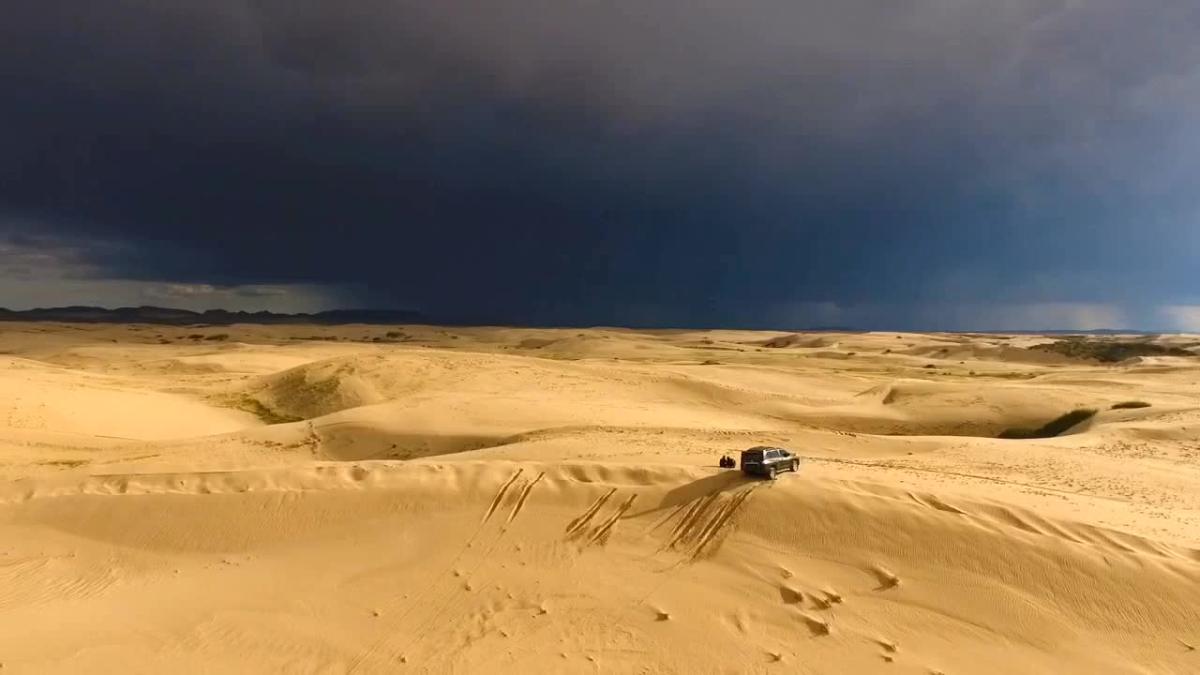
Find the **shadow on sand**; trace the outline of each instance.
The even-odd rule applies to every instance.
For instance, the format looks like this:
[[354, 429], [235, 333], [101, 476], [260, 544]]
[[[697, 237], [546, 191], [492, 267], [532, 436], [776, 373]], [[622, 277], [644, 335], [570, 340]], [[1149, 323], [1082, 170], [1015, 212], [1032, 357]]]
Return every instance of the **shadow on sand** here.
[[719, 472], [677, 487], [667, 492], [660, 503], [653, 507], [634, 513], [627, 514], [624, 518], [632, 518], [661, 511], [665, 509], [674, 508], [717, 493], [733, 491], [743, 487], [761, 482], [760, 480], [748, 477], [739, 470], [721, 470]]

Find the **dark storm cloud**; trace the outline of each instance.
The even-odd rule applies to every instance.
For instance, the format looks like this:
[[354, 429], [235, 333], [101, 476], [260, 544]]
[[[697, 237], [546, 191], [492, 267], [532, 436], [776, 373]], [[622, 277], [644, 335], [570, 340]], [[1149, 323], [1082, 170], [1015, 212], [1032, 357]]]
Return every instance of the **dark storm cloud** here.
[[0, 216], [30, 235], [102, 243], [86, 262], [114, 278], [247, 289], [293, 283], [361, 286], [364, 302], [420, 305], [430, 311], [534, 321], [701, 323], [804, 321], [826, 303], [891, 306], [874, 320], [903, 320], [894, 308], [930, 302], [1126, 302], [1149, 295], [1179, 303], [1196, 248], [1198, 125], [1185, 111], [1200, 105], [1200, 12], [1192, 2], [940, 2], [589, 2], [231, 1], [185, 2], [23, 3], [0, 24], [0, 193]]

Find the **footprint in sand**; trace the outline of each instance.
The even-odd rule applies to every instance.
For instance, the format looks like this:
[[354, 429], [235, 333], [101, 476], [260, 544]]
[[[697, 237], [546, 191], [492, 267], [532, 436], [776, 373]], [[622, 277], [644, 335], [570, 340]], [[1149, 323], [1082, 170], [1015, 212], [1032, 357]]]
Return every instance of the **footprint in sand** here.
[[831, 634], [831, 623], [827, 620], [802, 613], [800, 616], [810, 631], [815, 636], [827, 636]]
[[814, 607], [820, 610], [826, 610], [831, 608], [832, 604], [829, 600], [824, 597], [819, 596], [815, 594], [808, 594], [808, 597]]
[[898, 587], [901, 583], [900, 578], [895, 574], [886, 568], [881, 566], [874, 566], [870, 571], [876, 578], [880, 585], [876, 590], [886, 590]]
[[877, 638], [875, 641], [884, 651], [890, 654], [894, 654], [898, 652], [898, 642], [884, 638]]

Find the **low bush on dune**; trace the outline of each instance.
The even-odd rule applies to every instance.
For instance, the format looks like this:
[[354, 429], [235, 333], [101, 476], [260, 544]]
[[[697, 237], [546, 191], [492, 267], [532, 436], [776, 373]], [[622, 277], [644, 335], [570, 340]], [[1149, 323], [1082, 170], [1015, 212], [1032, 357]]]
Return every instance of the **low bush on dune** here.
[[1055, 353], [1074, 358], [1095, 360], [1105, 363], [1116, 363], [1133, 357], [1150, 356], [1197, 356], [1192, 352], [1178, 347], [1166, 346], [1146, 341], [1100, 340], [1072, 337], [1053, 342], [1035, 345], [1028, 348], [1030, 350]]
[[282, 414], [269, 407], [253, 397], [248, 396], [244, 396], [237, 403], [237, 407], [256, 416], [264, 423], [268, 425], [279, 424], [301, 421], [303, 418], [290, 415]]
[[1118, 403], [1112, 405], [1111, 408], [1115, 410], [1120, 409], [1135, 409], [1151, 407], [1151, 404], [1143, 401], [1127, 401]]
[[1093, 417], [1098, 411], [1094, 409], [1076, 409], [1058, 417], [1038, 428], [1012, 428], [1002, 431], [998, 437], [1005, 439], [1030, 439], [1051, 438], [1059, 436], [1066, 432], [1075, 426]]

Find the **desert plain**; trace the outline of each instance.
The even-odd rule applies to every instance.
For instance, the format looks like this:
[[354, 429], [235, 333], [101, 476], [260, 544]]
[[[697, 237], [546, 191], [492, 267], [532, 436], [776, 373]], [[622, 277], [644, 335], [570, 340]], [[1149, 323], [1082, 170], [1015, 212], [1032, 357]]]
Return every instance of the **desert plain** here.
[[[11, 323], [0, 325], [0, 661], [4, 673], [704, 673], [1198, 673], [1200, 668], [1200, 363], [1195, 336], [1077, 337], [1086, 343], [1124, 341], [1163, 349], [1105, 363], [1069, 350], [1038, 349], [1066, 338], [1037, 335], [474, 328], [417, 326], [163, 326]], [[717, 467], [719, 457], [756, 445], [784, 446], [804, 458], [800, 471], [768, 482]], [[1073, 411], [1085, 411], [1047, 434], [1034, 431]]]

